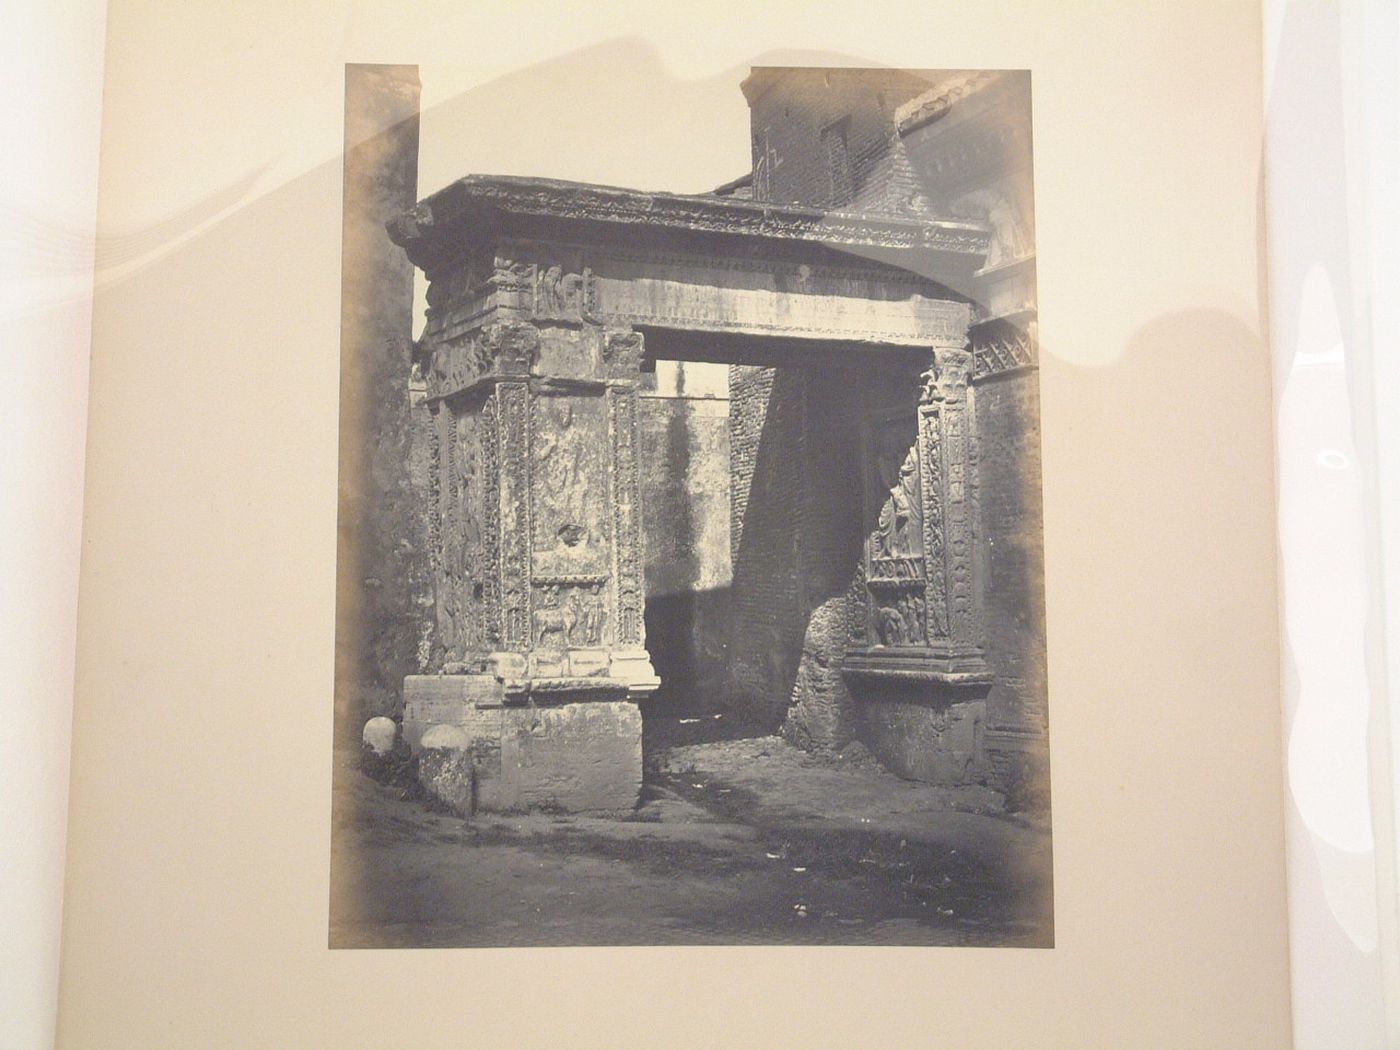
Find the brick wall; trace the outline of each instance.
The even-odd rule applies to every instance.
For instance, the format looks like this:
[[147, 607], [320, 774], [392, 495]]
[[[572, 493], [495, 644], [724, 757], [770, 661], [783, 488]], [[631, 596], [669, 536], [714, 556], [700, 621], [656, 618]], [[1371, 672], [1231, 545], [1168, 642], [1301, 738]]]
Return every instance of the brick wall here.
[[790, 740], [806, 748], [839, 747], [854, 736], [854, 715], [839, 666], [849, 635], [846, 602], [863, 541], [861, 479], [854, 409], [859, 402], [851, 374], [794, 366], [774, 369], [737, 366], [731, 369], [731, 541], [734, 569], [732, 596], [733, 638], [730, 649], [730, 702], [743, 712], [781, 730]]
[[798, 517], [799, 564], [805, 623], [796, 678], [782, 732], [789, 741], [810, 750], [839, 748], [855, 737], [857, 717], [840, 666], [850, 639], [849, 592], [862, 555], [863, 527], [863, 485], [856, 417], [860, 403], [860, 377], [846, 370], [812, 370], [806, 374], [805, 431], [800, 467], [804, 481]]
[[730, 368], [731, 550], [733, 571], [729, 701], [743, 713], [777, 727], [786, 706], [796, 673], [805, 621], [799, 566], [798, 522], [802, 490], [800, 470], [794, 468], [802, 459], [805, 374], [802, 370], [736, 366]]
[[998, 784], [1014, 793], [1034, 795], [1044, 792], [1042, 771], [1047, 727], [1041, 483], [1041, 456], [1037, 370], [1026, 370], [990, 378], [975, 385], [972, 392], [978, 445], [978, 499], [983, 536], [978, 551], [988, 658], [997, 677], [987, 703], [988, 748]]
[[748, 87], [752, 110], [751, 124], [756, 198], [781, 202], [794, 202], [822, 208], [875, 211], [903, 211], [919, 186], [895, 134], [895, 109], [928, 87], [925, 79], [897, 70], [824, 70], [760, 71]]

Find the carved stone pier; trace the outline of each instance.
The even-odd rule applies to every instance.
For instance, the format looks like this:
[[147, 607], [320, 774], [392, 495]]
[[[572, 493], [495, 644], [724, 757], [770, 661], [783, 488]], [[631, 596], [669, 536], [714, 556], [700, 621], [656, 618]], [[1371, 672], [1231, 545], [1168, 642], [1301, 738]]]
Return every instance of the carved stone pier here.
[[437, 625], [442, 675], [409, 677], [405, 683], [405, 737], [413, 747], [435, 723], [468, 729], [476, 764], [477, 804], [499, 809], [553, 804], [582, 811], [630, 809], [641, 782], [641, 720], [634, 703], [659, 685], [643, 643], [644, 606], [637, 455], [638, 383], [642, 337], [624, 325], [602, 325], [588, 317], [587, 274], [519, 246], [509, 255], [477, 256], [455, 274], [446, 299], [436, 282], [421, 359], [436, 424], [432, 453], [437, 505], [432, 516]]

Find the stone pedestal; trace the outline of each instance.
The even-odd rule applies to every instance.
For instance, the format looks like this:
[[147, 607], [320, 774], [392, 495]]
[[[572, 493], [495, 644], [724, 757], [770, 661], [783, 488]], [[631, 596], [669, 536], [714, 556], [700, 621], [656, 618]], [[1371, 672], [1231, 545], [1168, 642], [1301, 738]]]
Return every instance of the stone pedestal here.
[[543, 808], [600, 814], [622, 814], [634, 809], [642, 781], [642, 722], [639, 707], [628, 699], [625, 685], [592, 688], [549, 707], [533, 703], [507, 704], [503, 681], [489, 675], [443, 675], [406, 677], [404, 736], [414, 751], [421, 754], [425, 735], [436, 726], [451, 726], [461, 731], [461, 740], [452, 745], [463, 753], [452, 760], [470, 770], [470, 806], [461, 797], [448, 800], [455, 808], [504, 812]]

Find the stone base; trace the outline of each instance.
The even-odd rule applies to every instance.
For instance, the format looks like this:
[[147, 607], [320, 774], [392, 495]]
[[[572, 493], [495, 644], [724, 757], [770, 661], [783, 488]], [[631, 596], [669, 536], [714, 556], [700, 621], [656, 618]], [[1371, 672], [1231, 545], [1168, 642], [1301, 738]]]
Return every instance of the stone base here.
[[928, 704], [874, 699], [861, 705], [859, 735], [868, 748], [888, 768], [901, 777], [946, 786], [966, 785], [986, 781], [990, 772], [983, 731], [986, 707], [984, 699], [947, 704]]
[[531, 701], [519, 705], [502, 703], [505, 685], [492, 675], [446, 675], [442, 676], [409, 676], [404, 683], [405, 710], [403, 734], [410, 747], [419, 752], [425, 734], [433, 725], [454, 725], [464, 732], [463, 749], [470, 757], [472, 772], [472, 809], [502, 812], [546, 808], [583, 813], [629, 813], [637, 802], [642, 776], [642, 718], [636, 703], [622, 699], [570, 702], [542, 706]]

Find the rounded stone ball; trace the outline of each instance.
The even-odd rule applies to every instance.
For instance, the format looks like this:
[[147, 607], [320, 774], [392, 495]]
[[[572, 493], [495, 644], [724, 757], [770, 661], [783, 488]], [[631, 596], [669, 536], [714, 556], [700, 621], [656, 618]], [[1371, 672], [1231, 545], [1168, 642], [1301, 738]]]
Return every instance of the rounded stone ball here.
[[373, 750], [376, 755], [382, 756], [386, 755], [393, 749], [397, 734], [397, 725], [392, 719], [382, 716], [369, 719], [365, 724], [362, 735], [363, 744]]

